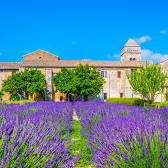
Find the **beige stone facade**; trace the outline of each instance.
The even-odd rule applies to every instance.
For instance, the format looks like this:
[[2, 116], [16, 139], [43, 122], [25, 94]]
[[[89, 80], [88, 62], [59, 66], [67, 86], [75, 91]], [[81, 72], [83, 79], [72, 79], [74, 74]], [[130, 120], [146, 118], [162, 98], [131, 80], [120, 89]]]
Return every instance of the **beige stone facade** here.
[[[84, 64], [92, 65], [96, 66], [101, 72], [101, 74], [104, 78], [104, 86], [101, 92], [96, 99], [103, 100], [110, 97], [136, 97], [138, 96], [133, 94], [131, 87], [127, 79], [126, 74], [127, 72], [131, 73], [132, 69], [138, 69], [143, 62], [141, 59], [141, 50], [140, 46], [135, 43], [131, 38], [122, 49], [121, 52], [121, 61], [88, 61], [74, 60], [70, 61], [66, 60], [60, 60], [59, 57], [42, 50], [38, 50], [32, 53], [28, 54], [24, 56], [21, 62], [17, 63], [0, 63], [0, 87], [1, 89], [2, 80], [8, 79], [6, 78], [13, 73], [19, 72], [31, 67], [36, 68], [42, 72], [45, 75], [47, 83], [46, 89], [45, 100], [62, 101], [66, 101], [66, 95], [61, 93], [54, 93], [54, 87], [52, 83], [52, 77], [64, 67], [69, 68], [73, 68], [80, 64], [86, 65]], [[9, 100], [9, 94], [6, 94], [3, 96], [3, 100]], [[91, 100], [94, 100], [94, 97], [90, 97]]]

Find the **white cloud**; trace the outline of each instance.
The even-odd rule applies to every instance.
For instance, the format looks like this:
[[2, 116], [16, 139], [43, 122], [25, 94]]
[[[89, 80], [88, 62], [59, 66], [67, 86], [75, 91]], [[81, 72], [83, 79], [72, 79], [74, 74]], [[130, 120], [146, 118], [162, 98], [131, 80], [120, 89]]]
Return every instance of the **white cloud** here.
[[[151, 51], [152, 50], [146, 49], [142, 49], [141, 52], [142, 60], [151, 60], [155, 62], [160, 62], [166, 59], [168, 59], [168, 54], [163, 54]], [[108, 54], [107, 57], [108, 59], [112, 60], [114, 58], [119, 58], [120, 60], [121, 55], [120, 54], [116, 54], [112, 55]]]
[[82, 59], [82, 61], [91, 61], [91, 59], [87, 58], [86, 59]]
[[107, 57], [108, 59], [119, 58], [120, 60], [120, 54], [116, 54], [112, 55], [108, 54]]
[[143, 36], [139, 38], [134, 38], [135, 41], [139, 44], [141, 44], [151, 40], [151, 37], [149, 36]]
[[160, 33], [162, 34], [166, 34], [168, 32], [165, 30], [161, 30]]
[[145, 60], [152, 60], [158, 62], [162, 61], [168, 58], [168, 54], [162, 54], [154, 52], [148, 49], [144, 49], [140, 52], [142, 52], [141, 55], [142, 55], [142, 59]]
[[120, 58], [121, 55], [119, 54], [115, 54], [111, 57], [115, 58], [113, 57], [117, 58]]

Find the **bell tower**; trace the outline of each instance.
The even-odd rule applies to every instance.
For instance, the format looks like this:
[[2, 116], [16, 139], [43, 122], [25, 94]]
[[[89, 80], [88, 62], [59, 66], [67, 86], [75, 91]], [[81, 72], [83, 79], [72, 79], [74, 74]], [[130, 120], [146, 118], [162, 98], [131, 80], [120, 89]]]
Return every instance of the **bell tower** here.
[[121, 50], [121, 56], [120, 60], [123, 61], [141, 61], [141, 48], [133, 39], [129, 39], [125, 45]]

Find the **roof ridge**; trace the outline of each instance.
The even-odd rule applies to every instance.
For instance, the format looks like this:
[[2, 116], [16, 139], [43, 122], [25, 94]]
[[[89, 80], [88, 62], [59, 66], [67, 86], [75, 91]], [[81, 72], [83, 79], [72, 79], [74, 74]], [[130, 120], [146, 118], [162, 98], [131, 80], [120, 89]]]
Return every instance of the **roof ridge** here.
[[140, 47], [135, 41], [135, 39], [134, 41], [131, 37], [126, 43], [124, 46], [135, 46]]
[[50, 54], [59, 58], [60, 57], [56, 55], [44, 50], [40, 49], [39, 49], [37, 50], [36, 50], [30, 53], [23, 55], [22, 58], [26, 56], [28, 56], [35, 53], [42, 52]]

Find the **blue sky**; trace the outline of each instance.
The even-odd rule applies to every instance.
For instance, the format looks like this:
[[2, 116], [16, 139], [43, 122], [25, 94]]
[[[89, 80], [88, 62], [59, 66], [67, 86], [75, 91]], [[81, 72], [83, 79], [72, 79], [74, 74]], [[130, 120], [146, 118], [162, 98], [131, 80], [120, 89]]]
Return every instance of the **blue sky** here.
[[10, 62], [21, 61], [21, 57], [26, 54], [35, 50], [42, 49], [52, 53], [58, 56], [63, 60], [80, 60], [84, 59], [99, 60], [120, 60], [120, 50], [130, 37], [134, 39], [142, 46], [142, 55], [144, 59], [151, 59], [155, 61], [159, 61], [168, 57], [168, 1], [166, 0], [155, 1], [147, 0], [136, 1], [130, 0], [125, 1], [107, 0], [102, 1], [92, 0], [59, 0], [49, 0], [45, 1], [39, 0], [17, 0], [13, 1], [5, 0], [0, 2], [0, 62]]

